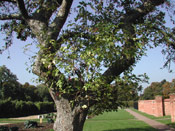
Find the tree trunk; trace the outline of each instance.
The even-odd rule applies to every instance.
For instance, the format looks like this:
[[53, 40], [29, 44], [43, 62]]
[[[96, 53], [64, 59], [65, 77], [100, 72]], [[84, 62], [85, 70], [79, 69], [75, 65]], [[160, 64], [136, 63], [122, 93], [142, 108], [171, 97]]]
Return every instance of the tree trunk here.
[[58, 99], [60, 100], [55, 100], [55, 102], [57, 110], [57, 117], [53, 127], [54, 131], [82, 131], [83, 129], [84, 122], [85, 122], [88, 111], [87, 109], [85, 110], [83, 110], [80, 106], [75, 109], [72, 110], [70, 104], [68, 100], [63, 98]]

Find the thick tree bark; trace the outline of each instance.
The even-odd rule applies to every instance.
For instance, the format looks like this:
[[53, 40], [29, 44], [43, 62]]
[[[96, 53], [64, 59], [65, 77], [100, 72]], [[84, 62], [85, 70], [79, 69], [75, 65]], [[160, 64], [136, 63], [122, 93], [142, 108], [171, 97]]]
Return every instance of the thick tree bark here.
[[74, 109], [71, 108], [70, 103], [67, 99], [63, 98], [59, 98], [61, 99], [55, 99], [55, 102], [57, 110], [57, 117], [55, 122], [54, 125], [53, 129], [56, 131], [82, 131], [83, 129], [84, 122], [85, 122], [88, 111], [87, 109], [83, 109], [79, 106]]

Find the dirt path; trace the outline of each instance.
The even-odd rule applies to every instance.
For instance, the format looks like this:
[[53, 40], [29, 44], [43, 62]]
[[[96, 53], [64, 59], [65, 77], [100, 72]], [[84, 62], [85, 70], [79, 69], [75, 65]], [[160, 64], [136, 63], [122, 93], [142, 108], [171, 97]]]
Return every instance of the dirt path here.
[[[18, 120], [16, 119], [21, 120], [25, 120], [38, 119], [38, 116], [40, 115], [33, 115], [31, 116], [20, 117], [14, 118], [9, 118], [12, 119]], [[0, 127], [2, 125], [6, 125], [11, 123], [0, 123]], [[40, 114], [43, 115], [45, 114]]]
[[162, 123], [156, 121], [148, 118], [131, 110], [129, 109], [125, 109], [125, 110], [134, 116], [139, 120], [143, 121], [154, 128], [162, 131], [175, 131], [175, 129], [168, 126]]
[[9, 118], [12, 119], [18, 119], [27, 120], [34, 119], [38, 119], [38, 116], [40, 115], [33, 115], [31, 116], [20, 117], [14, 118]]

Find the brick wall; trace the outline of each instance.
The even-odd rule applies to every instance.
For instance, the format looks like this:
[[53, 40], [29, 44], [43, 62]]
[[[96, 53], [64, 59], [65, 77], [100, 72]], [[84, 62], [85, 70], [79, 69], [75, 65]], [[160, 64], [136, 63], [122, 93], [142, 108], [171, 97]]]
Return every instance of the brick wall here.
[[153, 115], [157, 117], [160, 117], [166, 115], [171, 115], [171, 119], [173, 123], [175, 120], [175, 94], [171, 94], [170, 97], [170, 99], [163, 99], [162, 96], [157, 96], [156, 95], [155, 100], [140, 100], [138, 103], [138, 109], [139, 111], [144, 112], [148, 114]]
[[167, 115], [171, 115], [170, 108], [170, 99], [164, 99], [164, 115], [166, 116]]
[[148, 114], [155, 115], [155, 100], [140, 100], [138, 103], [138, 107], [139, 111], [140, 111], [144, 112]]

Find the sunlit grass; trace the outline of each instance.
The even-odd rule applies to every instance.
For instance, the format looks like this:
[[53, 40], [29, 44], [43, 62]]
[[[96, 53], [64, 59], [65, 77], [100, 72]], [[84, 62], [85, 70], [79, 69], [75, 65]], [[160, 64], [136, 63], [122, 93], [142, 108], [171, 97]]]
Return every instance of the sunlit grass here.
[[154, 131], [156, 130], [143, 122], [135, 119], [134, 117], [124, 110], [120, 110], [117, 112], [108, 112], [110, 113], [105, 112], [104, 114], [97, 116], [92, 119], [87, 120], [84, 126], [84, 131]]
[[[0, 118], [0, 123], [22, 123], [28, 120], [25, 119], [16, 119], [4, 118]], [[40, 120], [38, 119], [30, 119], [31, 121], [35, 121], [40, 122]], [[47, 119], [43, 119], [43, 122], [47, 122]]]

